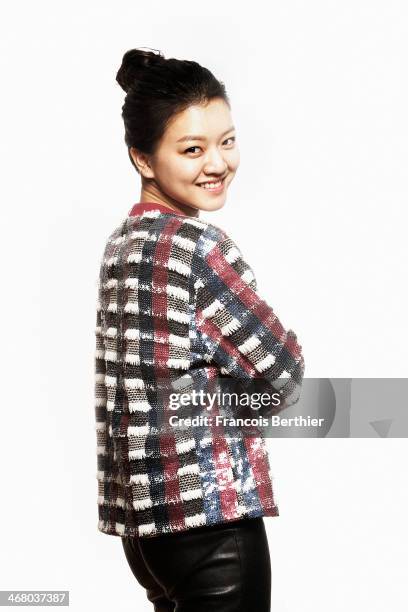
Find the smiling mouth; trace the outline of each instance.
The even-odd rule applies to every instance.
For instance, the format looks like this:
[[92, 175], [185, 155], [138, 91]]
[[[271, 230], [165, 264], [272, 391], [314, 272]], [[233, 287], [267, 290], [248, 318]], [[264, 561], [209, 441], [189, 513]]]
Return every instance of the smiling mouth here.
[[196, 185], [208, 191], [220, 189], [224, 182], [226, 177], [221, 178], [223, 179], [218, 179], [215, 181], [211, 181], [199, 183]]

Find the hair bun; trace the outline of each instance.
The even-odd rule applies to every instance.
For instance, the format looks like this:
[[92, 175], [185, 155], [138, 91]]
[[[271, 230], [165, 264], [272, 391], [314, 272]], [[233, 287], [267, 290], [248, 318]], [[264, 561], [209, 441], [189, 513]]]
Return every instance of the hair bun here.
[[[161, 62], [165, 59], [162, 53], [155, 49], [148, 51], [142, 50], [143, 48], [129, 50], [124, 54], [121, 65], [116, 76], [116, 80], [125, 92], [127, 93], [132, 86], [140, 77], [143, 71], [148, 68]], [[153, 51], [158, 51], [158, 53], [151, 52]]]

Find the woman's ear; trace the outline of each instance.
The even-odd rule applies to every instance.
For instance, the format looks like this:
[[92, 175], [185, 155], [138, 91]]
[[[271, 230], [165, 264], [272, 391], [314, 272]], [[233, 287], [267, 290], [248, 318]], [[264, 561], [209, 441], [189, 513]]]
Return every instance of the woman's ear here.
[[140, 152], [134, 147], [129, 147], [129, 155], [134, 165], [141, 175], [143, 177], [147, 179], [154, 178], [154, 173], [150, 165], [149, 157], [145, 154]]

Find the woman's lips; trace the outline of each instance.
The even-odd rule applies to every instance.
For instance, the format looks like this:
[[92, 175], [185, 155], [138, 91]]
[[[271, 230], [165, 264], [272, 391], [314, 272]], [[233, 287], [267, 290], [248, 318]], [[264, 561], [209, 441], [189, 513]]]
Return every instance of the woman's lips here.
[[[220, 179], [221, 184], [217, 187], [203, 187], [204, 183], [200, 185], [197, 185], [198, 187], [207, 192], [215, 194], [218, 194], [222, 192], [224, 188], [225, 180], [226, 177], [222, 178], [224, 179]], [[209, 183], [215, 182], [213, 181], [209, 181]]]

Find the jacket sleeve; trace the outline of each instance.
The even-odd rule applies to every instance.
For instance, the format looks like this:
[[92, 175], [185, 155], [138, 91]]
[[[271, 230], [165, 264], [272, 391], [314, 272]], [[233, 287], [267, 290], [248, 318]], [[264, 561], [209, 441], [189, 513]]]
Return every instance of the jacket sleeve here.
[[102, 330], [102, 312], [100, 303], [98, 298], [96, 313], [95, 342], [94, 371], [94, 384], [95, 418], [96, 440], [98, 492], [99, 491], [98, 503], [103, 504], [103, 484], [105, 476], [105, 467], [106, 447], [107, 439], [106, 435], [107, 425], [106, 415], [107, 407], [107, 391], [105, 383], [106, 368], [104, 340]]
[[231, 238], [224, 233], [213, 242], [211, 247], [206, 250], [200, 259], [200, 267], [195, 284], [195, 298], [196, 328], [206, 352], [206, 359], [217, 364], [221, 373], [238, 379], [246, 390], [254, 379], [259, 379], [262, 390], [271, 393], [279, 393], [279, 404], [265, 410], [264, 414], [276, 413], [297, 402], [299, 398], [305, 367], [302, 349], [293, 330], [285, 330], [272, 308], [258, 295], [255, 277], [252, 270]]

